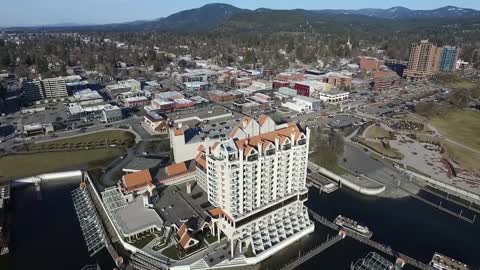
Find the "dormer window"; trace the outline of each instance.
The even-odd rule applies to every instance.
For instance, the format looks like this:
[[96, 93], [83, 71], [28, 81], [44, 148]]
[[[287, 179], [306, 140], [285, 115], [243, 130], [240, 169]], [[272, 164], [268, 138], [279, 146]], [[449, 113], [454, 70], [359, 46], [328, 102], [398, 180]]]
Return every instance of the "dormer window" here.
[[306, 138], [306, 137], [303, 133], [298, 141], [298, 145], [305, 145], [307, 141]]
[[282, 150], [290, 150], [291, 148], [291, 140], [288, 138], [286, 138], [282, 145]]

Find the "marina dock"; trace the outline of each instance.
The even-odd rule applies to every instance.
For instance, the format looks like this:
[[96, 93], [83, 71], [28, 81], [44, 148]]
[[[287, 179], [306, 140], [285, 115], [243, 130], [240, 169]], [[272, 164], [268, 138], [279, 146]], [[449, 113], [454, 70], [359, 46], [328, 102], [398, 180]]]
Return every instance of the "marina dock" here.
[[281, 270], [292, 270], [296, 268], [310, 259], [314, 257], [323, 251], [334, 245], [344, 238], [344, 236], [342, 235], [336, 235], [336, 236], [330, 239], [328, 239], [324, 242], [316, 247], [303, 254], [303, 255], [299, 254], [299, 257], [288, 263], [281, 268]]
[[[406, 263], [411, 265], [419, 269], [424, 270], [433, 270], [433, 267], [430, 266], [415, 259], [403, 254], [393, 250], [392, 248], [376, 242], [351, 231], [342, 230], [343, 233], [348, 236], [375, 249], [379, 251], [394, 257], [398, 259], [398, 258], [403, 259]], [[310, 210], [309, 213], [312, 218], [318, 222], [333, 229], [337, 230], [341, 229], [337, 225], [323, 217], [314, 212]]]

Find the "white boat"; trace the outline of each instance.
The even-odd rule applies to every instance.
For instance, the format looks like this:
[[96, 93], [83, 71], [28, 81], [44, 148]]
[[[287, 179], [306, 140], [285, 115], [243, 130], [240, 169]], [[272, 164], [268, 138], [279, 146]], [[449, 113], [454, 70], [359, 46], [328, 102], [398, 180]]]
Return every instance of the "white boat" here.
[[334, 221], [335, 224], [345, 229], [352, 231], [361, 235], [367, 238], [371, 238], [373, 234], [374, 233], [370, 231], [368, 227], [359, 223], [358, 222], [348, 218], [341, 215], [339, 215]]

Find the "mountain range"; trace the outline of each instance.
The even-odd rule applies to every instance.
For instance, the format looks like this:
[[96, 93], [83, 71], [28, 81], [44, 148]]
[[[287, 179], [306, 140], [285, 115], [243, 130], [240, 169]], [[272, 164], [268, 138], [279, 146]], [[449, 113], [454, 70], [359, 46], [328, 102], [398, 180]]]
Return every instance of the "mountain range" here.
[[[300, 9], [290, 10], [276, 10], [264, 8], [254, 10], [242, 9], [231, 5], [218, 3], [220, 4], [208, 4], [199, 8], [192, 9], [179, 12], [166, 17], [153, 20], [142, 20], [131, 22], [113, 24], [81, 26], [75, 25], [69, 25], [67, 26], [59, 25], [31, 27], [16, 27], [6, 28], [6, 30], [67, 30], [132, 30], [184, 32], [189, 32], [208, 31], [218, 29], [240, 30], [251, 29], [255, 29], [257, 22], [261, 27], [268, 26], [269, 22], [265, 20], [273, 18], [275, 22], [284, 25], [288, 24], [290, 26], [301, 21], [302, 23], [306, 20], [313, 21], [324, 19], [331, 20], [336, 18], [349, 19], [353, 18], [356, 21], [365, 21], [371, 19], [395, 21], [398, 20], [423, 20], [444, 18], [449, 19], [472, 18], [480, 18], [480, 11], [471, 9], [448, 6], [431, 10], [413, 10], [403, 7], [394, 7], [387, 9], [375, 9], [339, 10], [328, 9], [318, 10], [304, 10]], [[273, 26], [278, 29], [278, 25]]]

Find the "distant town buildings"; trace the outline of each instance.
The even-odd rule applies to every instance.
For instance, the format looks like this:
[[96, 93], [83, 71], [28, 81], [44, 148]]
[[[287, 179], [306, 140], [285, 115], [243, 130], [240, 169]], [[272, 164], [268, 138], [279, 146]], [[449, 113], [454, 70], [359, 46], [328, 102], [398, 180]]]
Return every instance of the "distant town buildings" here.
[[342, 72], [332, 72], [327, 74], [328, 78], [328, 82], [331, 86], [336, 87], [345, 88], [349, 88], [352, 86], [352, 82], [353, 78], [352, 78], [351, 74], [347, 74]]
[[44, 93], [44, 97], [48, 99], [50, 99], [62, 97], [67, 97], [68, 95], [65, 78], [61, 77], [56, 77], [58, 78], [50, 78], [42, 80], [42, 85]]
[[376, 71], [372, 73], [373, 85], [373, 90], [377, 91], [381, 91], [390, 90], [399, 87], [400, 85], [401, 78], [394, 72], [386, 71]]
[[421, 42], [412, 44], [410, 48], [408, 65], [404, 75], [409, 81], [413, 81], [429, 79], [438, 72], [450, 72], [454, 71], [456, 67], [456, 63], [458, 59], [459, 49], [456, 47], [449, 46], [439, 47], [427, 40], [422, 40]]
[[359, 65], [360, 69], [367, 71], [374, 71], [379, 69], [382, 65], [383, 64], [381, 60], [377, 58], [374, 57], [362, 56], [360, 58], [360, 63]]
[[41, 100], [45, 98], [42, 87], [41, 82], [37, 80], [25, 80], [22, 82], [21, 91], [23, 92], [23, 96], [25, 100], [31, 102]]
[[438, 69], [442, 72], [452, 72], [456, 70], [456, 66], [459, 54], [459, 48], [457, 47], [449, 46], [445, 46], [443, 47], [442, 47], [440, 56], [439, 61]]

